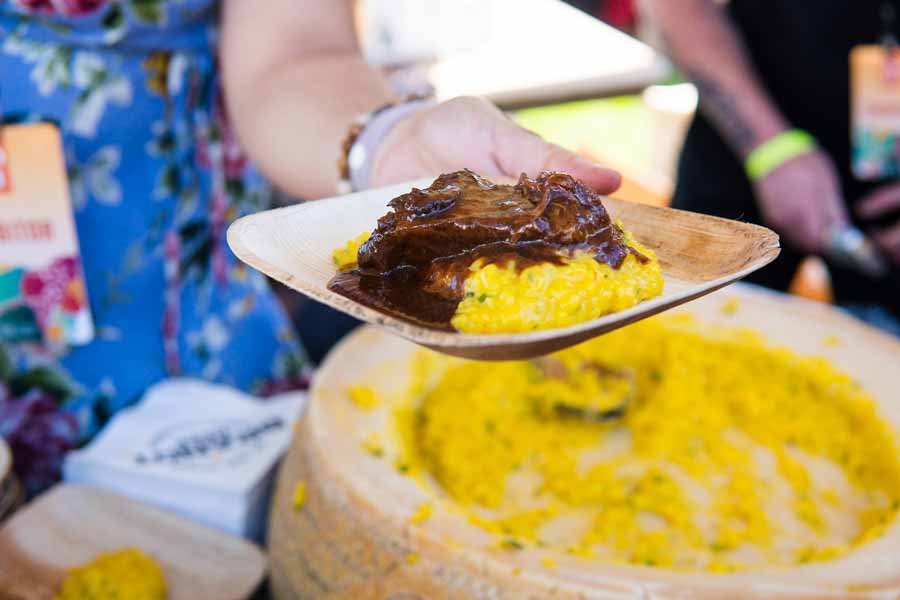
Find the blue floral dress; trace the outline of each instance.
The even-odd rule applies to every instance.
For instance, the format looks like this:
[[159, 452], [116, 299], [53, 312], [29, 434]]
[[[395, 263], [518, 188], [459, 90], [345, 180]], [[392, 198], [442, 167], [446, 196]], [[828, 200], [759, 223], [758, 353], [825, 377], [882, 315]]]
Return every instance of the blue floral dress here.
[[98, 335], [92, 343], [55, 355], [36, 347], [6, 346], [0, 356], [0, 433], [13, 448], [17, 470], [32, 493], [57, 479], [63, 453], [88, 439], [115, 411], [137, 400], [149, 385], [172, 374], [196, 376], [264, 394], [305, 384], [304, 358], [289, 322], [263, 276], [235, 261], [223, 238], [229, 222], [241, 215], [266, 208], [270, 190], [246, 162], [228, 126], [216, 70], [217, 3], [212, 0], [0, 0], [0, 114], [5, 122], [55, 121], [62, 131], [89, 300]]

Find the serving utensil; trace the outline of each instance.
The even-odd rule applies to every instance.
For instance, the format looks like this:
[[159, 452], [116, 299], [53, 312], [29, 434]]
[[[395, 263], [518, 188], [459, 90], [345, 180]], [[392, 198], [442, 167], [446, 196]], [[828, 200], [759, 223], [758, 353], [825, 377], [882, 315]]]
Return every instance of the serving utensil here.
[[779, 250], [778, 235], [764, 227], [680, 210], [643, 205], [610, 198], [603, 201], [610, 214], [632, 232], [637, 240], [656, 252], [666, 284], [662, 295], [625, 310], [568, 327], [511, 334], [473, 334], [443, 331], [420, 326], [355, 302], [328, 289], [328, 283], [336, 272], [331, 253], [363, 232], [373, 230], [379, 217], [386, 213], [388, 201], [416, 187], [426, 188], [432, 180], [425, 180], [316, 201], [249, 215], [234, 222], [227, 232], [228, 243], [239, 259], [285, 285], [331, 307], [417, 343], [445, 353], [474, 359], [497, 360], [532, 358], [550, 353], [608, 332], [704, 295], [731, 283], [766, 265], [777, 257]]
[[829, 233], [824, 252], [827, 257], [837, 264], [875, 278], [883, 277], [889, 273], [889, 266], [886, 259], [879, 252], [872, 241], [859, 229], [851, 225], [840, 225]]

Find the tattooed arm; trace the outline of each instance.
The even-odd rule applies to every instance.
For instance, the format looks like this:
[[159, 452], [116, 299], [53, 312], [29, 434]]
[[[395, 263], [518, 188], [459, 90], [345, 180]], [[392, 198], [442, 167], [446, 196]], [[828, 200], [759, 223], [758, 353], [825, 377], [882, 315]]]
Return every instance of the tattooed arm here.
[[[737, 156], [743, 160], [757, 146], [791, 127], [762, 84], [747, 53], [742, 37], [718, 0], [642, 0], [644, 8], [661, 29], [669, 54], [698, 88], [702, 110]], [[789, 243], [806, 252], [821, 252], [832, 227], [847, 220], [839, 178], [831, 160], [823, 151], [812, 151], [788, 161], [754, 184], [755, 196], [765, 221], [783, 235]]]
[[661, 27], [667, 50], [675, 61], [699, 89], [702, 109], [731, 147], [739, 156], [744, 157], [757, 145], [790, 127], [762, 85], [747, 55], [742, 38], [722, 6], [713, 0], [643, 0], [650, 15]]

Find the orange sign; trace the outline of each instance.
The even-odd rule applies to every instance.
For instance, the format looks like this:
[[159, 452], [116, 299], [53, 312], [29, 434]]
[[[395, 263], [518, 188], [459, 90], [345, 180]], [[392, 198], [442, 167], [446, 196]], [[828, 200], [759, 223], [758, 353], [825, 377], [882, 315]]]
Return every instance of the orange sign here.
[[11, 125], [0, 127], [0, 258], [0, 342], [41, 341], [51, 346], [68, 346], [89, 343], [94, 333], [85, 287], [60, 133], [55, 126], [45, 123]]
[[5, 193], [11, 190], [11, 184], [10, 171], [8, 161], [8, 156], [2, 144], [0, 144], [0, 193]]

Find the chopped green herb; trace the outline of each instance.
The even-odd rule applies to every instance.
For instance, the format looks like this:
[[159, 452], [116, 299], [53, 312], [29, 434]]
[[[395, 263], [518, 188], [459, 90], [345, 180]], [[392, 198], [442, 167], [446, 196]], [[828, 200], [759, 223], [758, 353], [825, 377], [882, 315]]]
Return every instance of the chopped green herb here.
[[501, 547], [508, 550], [521, 550], [525, 547], [522, 543], [515, 539], [510, 538], [508, 539], [504, 539], [501, 543]]

